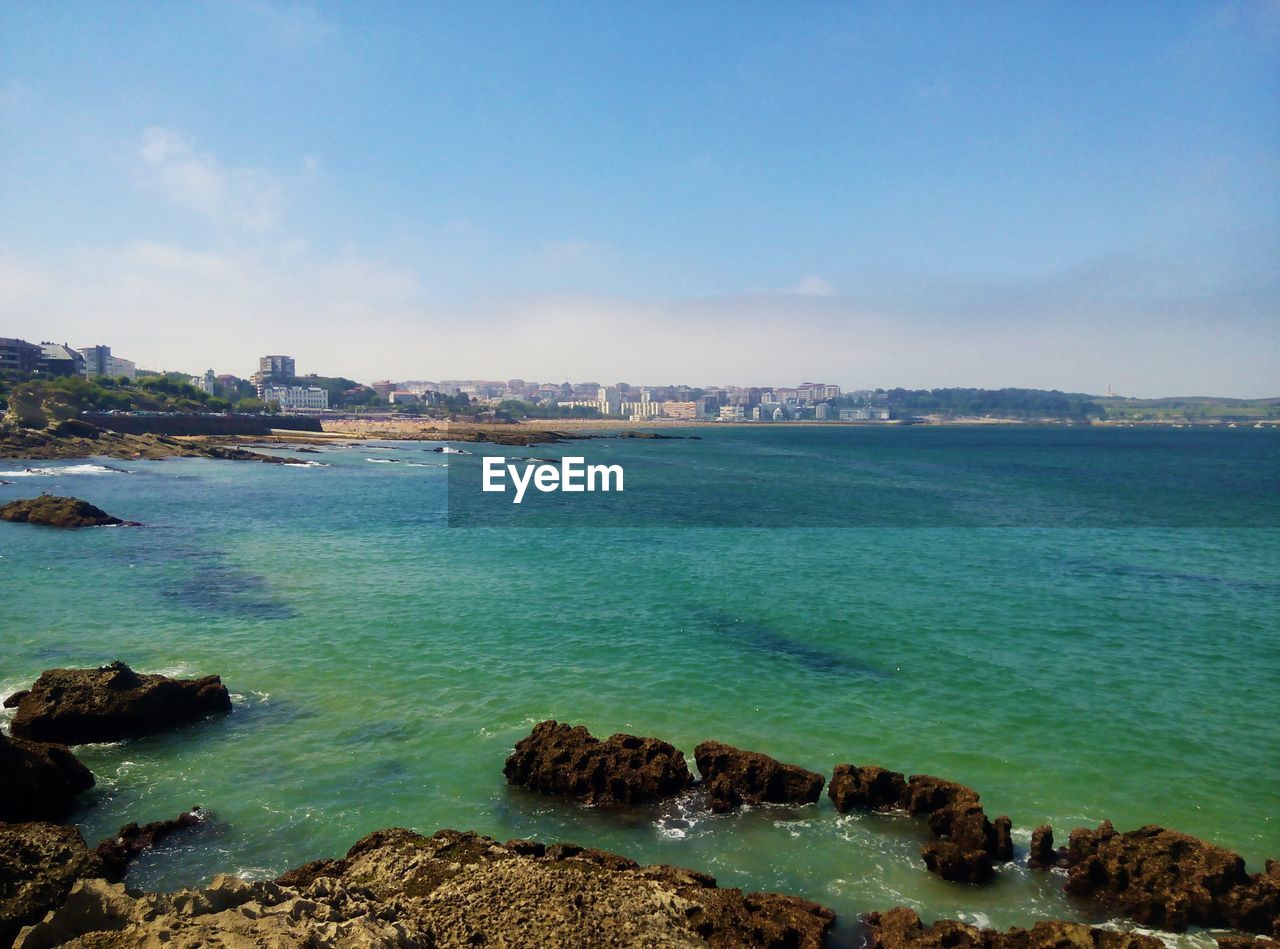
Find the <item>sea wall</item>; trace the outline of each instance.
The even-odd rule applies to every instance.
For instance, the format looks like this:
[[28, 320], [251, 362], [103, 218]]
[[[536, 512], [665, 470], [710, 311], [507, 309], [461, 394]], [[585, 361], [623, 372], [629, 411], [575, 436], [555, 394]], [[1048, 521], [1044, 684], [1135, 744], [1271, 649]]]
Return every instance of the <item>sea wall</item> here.
[[87, 412], [79, 417], [83, 420], [99, 427], [127, 434], [192, 435], [267, 435], [273, 428], [310, 432], [322, 432], [320, 419], [313, 417], [282, 415], [236, 415], [218, 416], [196, 415], [111, 415]]

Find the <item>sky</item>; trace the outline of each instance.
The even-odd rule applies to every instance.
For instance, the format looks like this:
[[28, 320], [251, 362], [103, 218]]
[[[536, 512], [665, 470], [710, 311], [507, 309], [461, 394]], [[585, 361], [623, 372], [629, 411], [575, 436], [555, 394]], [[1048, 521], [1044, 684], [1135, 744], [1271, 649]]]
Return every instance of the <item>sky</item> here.
[[107, 346], [149, 368], [250, 375], [262, 353], [294, 354], [301, 372], [374, 379], [508, 378], [697, 385], [1018, 386], [1136, 395], [1280, 396], [1280, 0], [1185, 3], [906, 3], [624, 2], [303, 4], [265, 0], [208, 0], [202, 3], [0, 3], [0, 336]]

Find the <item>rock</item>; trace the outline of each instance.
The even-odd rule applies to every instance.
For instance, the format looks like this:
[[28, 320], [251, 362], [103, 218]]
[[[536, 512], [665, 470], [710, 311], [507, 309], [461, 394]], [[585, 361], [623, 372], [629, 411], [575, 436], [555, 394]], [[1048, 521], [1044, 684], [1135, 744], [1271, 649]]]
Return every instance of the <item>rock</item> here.
[[75, 437], [95, 439], [103, 432], [99, 427], [80, 419], [71, 418], [60, 421], [48, 427], [49, 432], [58, 438]]
[[116, 836], [104, 839], [97, 845], [96, 852], [107, 868], [109, 878], [115, 880], [124, 879], [129, 864], [144, 852], [176, 833], [204, 822], [208, 817], [208, 813], [197, 806], [173, 819], [152, 822], [140, 827], [136, 822], [122, 826]]
[[698, 769], [706, 783], [709, 803], [713, 811], [722, 812], [742, 804], [757, 805], [764, 803], [787, 804], [809, 804], [818, 802], [824, 782], [823, 776], [795, 765], [782, 763], [764, 754], [742, 750], [717, 741], [704, 741], [695, 748], [694, 754]]
[[1264, 937], [1259, 937], [1251, 935], [1231, 934], [1217, 937], [1216, 942], [1220, 949], [1280, 949], [1280, 940]]
[[0, 821], [62, 820], [71, 809], [75, 795], [92, 788], [95, 782], [92, 773], [63, 745], [28, 741], [0, 734]]
[[1011, 820], [1003, 815], [992, 821], [986, 817], [977, 792], [968, 786], [929, 775], [913, 775], [908, 779], [900, 773], [878, 767], [843, 764], [835, 768], [828, 794], [840, 813], [856, 809], [885, 810], [902, 809], [915, 816], [927, 815], [931, 832], [939, 839], [922, 847], [921, 856], [930, 871], [955, 882], [984, 883], [994, 878], [994, 863], [1012, 860]]
[[78, 879], [104, 876], [106, 871], [100, 859], [90, 851], [76, 828], [47, 823], [25, 823], [0, 824], [0, 946], [8, 946], [22, 927], [38, 921], [61, 904]]
[[603, 741], [593, 737], [584, 726], [570, 726], [549, 719], [536, 725], [529, 736], [517, 743], [504, 765], [504, 774], [510, 784], [541, 792], [571, 796], [590, 804], [639, 804], [653, 802], [677, 793], [692, 785], [693, 779], [681, 752], [668, 743], [657, 739], [616, 733]]
[[906, 790], [906, 779], [902, 773], [875, 766], [861, 766], [842, 764], [835, 767], [828, 789], [828, 795], [838, 812], [845, 813], [851, 810], [891, 810], [901, 807]]
[[1146, 926], [1181, 932], [1192, 926], [1235, 928], [1270, 936], [1280, 932], [1280, 876], [1271, 862], [1266, 873], [1248, 876], [1242, 856], [1186, 834], [1151, 825], [1120, 834], [1107, 820], [1094, 829], [1080, 828], [1071, 833], [1068, 851], [1069, 868], [1066, 888], [1069, 893], [1090, 898], [1109, 909], [1119, 911]]
[[231, 711], [230, 695], [217, 675], [196, 679], [173, 679], [165, 676], [138, 674], [119, 661], [97, 669], [55, 669], [45, 671], [21, 700], [11, 724], [11, 734], [28, 739], [73, 744], [113, 741], [196, 721], [212, 713]]
[[1039, 825], [1032, 833], [1028, 858], [1028, 867], [1032, 869], [1048, 869], [1060, 866], [1067, 866], [1067, 847], [1054, 849], [1054, 839], [1051, 825]]
[[883, 913], [869, 913], [861, 918], [867, 932], [867, 949], [1164, 949], [1164, 943], [1152, 936], [1091, 927], [1082, 923], [1059, 921], [1038, 921], [1030, 930], [1017, 928], [1003, 932], [992, 929], [983, 929], [955, 920], [940, 920], [926, 927], [914, 910], [900, 906]]
[[972, 884], [988, 883], [994, 876], [994, 867], [991, 855], [984, 850], [970, 848], [950, 840], [941, 840], [923, 845], [921, 855], [928, 870], [949, 881]]
[[36, 498], [15, 500], [0, 507], [0, 519], [18, 523], [25, 523], [71, 529], [98, 526], [142, 526], [135, 522], [122, 520], [81, 499], [48, 495], [42, 495]]
[[22, 698], [29, 694], [29, 690], [24, 689], [15, 692], [6, 698], [3, 703], [3, 707], [11, 709], [17, 707]]
[[619, 855], [567, 845], [543, 846], [527, 840], [504, 845], [476, 834], [445, 830], [428, 838], [400, 828], [370, 833], [338, 860], [315, 861], [272, 882], [249, 883], [220, 875], [211, 887], [168, 894], [135, 894], [100, 880], [77, 884], [61, 909], [21, 934], [16, 945], [24, 949], [63, 945], [74, 947], [143, 945], [163, 941], [175, 945], [417, 946], [462, 947], [478, 945], [678, 947], [685, 946], [819, 948], [835, 919], [828, 909], [796, 897], [720, 889], [708, 875], [666, 866], [641, 867]]
[[964, 785], [929, 775], [911, 775], [908, 781], [906, 790], [902, 799], [902, 806], [913, 816], [925, 815], [947, 806], [961, 801], [975, 803], [980, 799], [976, 790]]

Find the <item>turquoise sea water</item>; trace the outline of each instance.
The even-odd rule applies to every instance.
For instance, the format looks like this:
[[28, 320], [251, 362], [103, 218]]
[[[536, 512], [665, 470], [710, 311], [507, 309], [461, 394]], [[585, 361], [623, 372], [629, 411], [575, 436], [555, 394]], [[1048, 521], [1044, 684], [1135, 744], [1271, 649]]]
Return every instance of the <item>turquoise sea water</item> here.
[[[1239, 850], [1255, 870], [1280, 853], [1280, 609], [1280, 436], [1254, 429], [1158, 433], [1075, 430], [748, 429], [708, 429], [702, 442], [579, 442], [572, 452], [672, 472], [660, 481], [674, 511], [716, 504], [689, 473], [727, 465], [740, 489], [727, 504], [784, 508], [805, 528], [574, 526], [543, 530], [448, 527], [448, 470], [419, 442], [328, 449], [309, 467], [194, 461], [0, 464], [0, 502], [45, 491], [79, 496], [148, 527], [65, 532], [0, 523], [0, 693], [28, 685], [42, 669], [124, 659], [143, 671], [221, 675], [236, 697], [233, 715], [165, 736], [78, 749], [100, 780], [76, 818], [91, 841], [130, 820], [151, 821], [200, 803], [216, 813], [215, 825], [139, 863], [130, 882], [158, 888], [195, 884], [222, 870], [266, 877], [315, 857], [339, 854], [370, 829], [392, 825], [571, 841], [713, 872], [721, 884], [798, 893], [832, 906], [845, 917], [898, 904], [1007, 927], [1046, 917], [1093, 918], [1061, 895], [1061, 877], [1010, 867], [985, 889], [946, 883], [925, 872], [917, 852], [928, 828], [907, 817], [836, 815], [830, 804], [706, 815], [692, 798], [640, 813], [591, 809], [506, 788], [500, 771], [512, 744], [544, 717], [665, 738], [685, 750], [713, 737], [828, 773], [837, 762], [870, 763], [953, 778], [978, 788], [989, 813], [1009, 813], [1022, 846], [1034, 825], [1050, 821], [1060, 833], [1110, 817], [1121, 830], [1155, 821]], [[840, 528], [811, 516], [811, 506], [852, 490], [905, 504], [887, 526]], [[999, 502], [1006, 481], [952, 465], [955, 456], [1001, 459], [1017, 474], [1017, 519]], [[904, 483], [954, 504], [912, 520]], [[804, 490], [778, 483], [778, 458], [809, 458]]]

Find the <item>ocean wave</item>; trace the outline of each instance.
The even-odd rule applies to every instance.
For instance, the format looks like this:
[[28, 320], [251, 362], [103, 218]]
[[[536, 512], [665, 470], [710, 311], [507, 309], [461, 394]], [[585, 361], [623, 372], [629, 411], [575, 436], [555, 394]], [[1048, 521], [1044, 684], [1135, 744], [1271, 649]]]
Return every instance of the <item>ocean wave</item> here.
[[397, 459], [367, 458], [366, 458], [366, 462], [373, 463], [391, 464], [402, 463]]
[[90, 463], [62, 466], [30, 467], [15, 471], [0, 471], [0, 477], [6, 478], [35, 477], [55, 477], [61, 475], [94, 475], [119, 473], [130, 474], [128, 470]]

